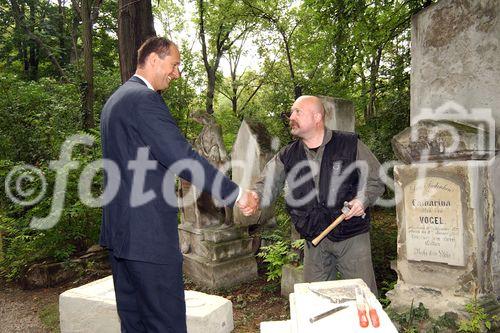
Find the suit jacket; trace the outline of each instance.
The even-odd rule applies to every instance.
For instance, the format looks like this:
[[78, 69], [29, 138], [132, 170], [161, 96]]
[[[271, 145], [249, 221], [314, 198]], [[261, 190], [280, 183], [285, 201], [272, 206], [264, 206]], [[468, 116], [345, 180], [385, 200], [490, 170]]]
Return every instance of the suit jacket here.
[[[156, 92], [148, 88], [142, 80], [134, 76], [110, 96], [103, 109], [101, 116], [101, 134], [103, 158], [108, 159], [116, 164], [120, 173], [106, 171], [105, 184], [120, 184], [115, 196], [104, 199], [110, 202], [103, 207], [103, 215], [100, 238], [100, 244], [113, 251], [114, 255], [119, 258], [164, 264], [183, 260], [179, 249], [177, 212], [175, 193], [175, 171], [181, 177], [193, 183], [196, 187], [213, 195], [220, 200], [224, 200], [230, 206], [234, 205], [238, 192], [238, 186], [222, 174], [206, 160], [195, 152], [180, 131], [162, 97]], [[190, 166], [199, 163], [201, 167], [194, 177], [187, 171], [171, 170], [171, 166], [182, 159], [190, 159]], [[134, 169], [139, 164], [148, 170], [141, 172], [136, 171], [134, 181]], [[149, 161], [138, 162], [138, 154], [139, 150]], [[146, 203], [140, 203], [141, 193], [145, 193]], [[213, 192], [214, 182], [218, 190]]]

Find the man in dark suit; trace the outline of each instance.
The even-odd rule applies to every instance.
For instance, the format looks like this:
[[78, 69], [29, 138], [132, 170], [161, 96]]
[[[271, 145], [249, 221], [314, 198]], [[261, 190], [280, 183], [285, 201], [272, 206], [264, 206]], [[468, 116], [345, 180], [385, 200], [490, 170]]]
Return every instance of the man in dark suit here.
[[100, 240], [100, 244], [109, 249], [118, 311], [121, 322], [122, 332], [186, 332], [186, 322], [182, 268], [182, 257], [179, 247], [177, 224], [177, 204], [174, 173], [189, 181], [199, 188], [211, 194], [225, 205], [232, 206], [237, 202], [243, 208], [250, 199], [247, 191], [243, 193], [236, 184], [223, 175], [206, 160], [197, 154], [181, 133], [159, 92], [169, 87], [171, 81], [179, 78], [180, 53], [177, 46], [166, 38], [154, 37], [144, 42], [138, 52], [138, 65], [135, 75], [118, 89], [105, 104], [101, 116], [101, 130], [103, 157], [107, 163], [116, 164], [119, 174], [106, 173], [106, 189], [117, 186], [116, 195], [104, 199], [108, 204], [104, 206]]

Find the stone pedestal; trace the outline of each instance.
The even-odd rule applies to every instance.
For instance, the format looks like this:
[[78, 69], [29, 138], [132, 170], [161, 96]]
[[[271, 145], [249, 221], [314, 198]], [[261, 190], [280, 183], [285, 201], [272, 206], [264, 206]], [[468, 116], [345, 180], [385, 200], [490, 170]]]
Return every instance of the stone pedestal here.
[[[60, 329], [62, 333], [92, 333], [96, 332], [103, 333], [120, 333], [120, 323], [116, 308], [116, 303], [112, 275], [77, 288], [66, 291], [59, 296]], [[234, 329], [232, 303], [228, 300], [220, 296], [210, 295], [194, 291], [185, 291], [186, 309], [186, 321], [188, 333], [203, 333], [212, 332], [229, 333]]]
[[230, 287], [240, 283], [252, 280], [257, 277], [257, 265], [253, 254], [252, 245], [252, 238], [248, 236], [248, 227], [234, 225], [230, 227], [218, 226], [207, 227], [202, 229], [196, 228], [191, 223], [181, 223], [179, 227], [180, 246], [184, 257], [184, 263], [183, 268], [186, 275], [195, 282], [200, 285], [210, 288], [217, 288]]
[[496, 177], [491, 172], [492, 161], [452, 161], [437, 163], [424, 163], [395, 166], [395, 180], [398, 188], [396, 192], [398, 231], [398, 255], [397, 264], [398, 282], [394, 290], [389, 293], [392, 307], [398, 310], [407, 309], [411, 303], [422, 302], [435, 317], [449, 311], [460, 313], [471, 299], [484, 296], [495, 292], [494, 275], [499, 266], [492, 249], [499, 246], [494, 238], [495, 228], [493, 211], [495, 190], [491, 187]]

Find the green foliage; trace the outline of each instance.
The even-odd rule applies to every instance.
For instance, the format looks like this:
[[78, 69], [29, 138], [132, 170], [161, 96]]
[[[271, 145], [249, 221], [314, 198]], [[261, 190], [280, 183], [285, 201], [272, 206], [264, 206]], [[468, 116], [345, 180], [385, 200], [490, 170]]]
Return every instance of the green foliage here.
[[392, 288], [391, 288], [397, 279], [395, 272], [391, 269], [390, 264], [391, 260], [395, 260], [397, 256], [397, 229], [396, 218], [394, 210], [378, 209], [379, 208], [371, 210], [371, 226], [370, 235], [372, 254], [372, 258], [376, 279], [381, 295], [381, 302], [390, 302], [385, 297], [385, 293]]
[[58, 152], [59, 147], [68, 135], [77, 131], [80, 126], [80, 111], [78, 92], [75, 86], [71, 84], [62, 84], [50, 78], [43, 78], [36, 82], [25, 82], [16, 75], [8, 74], [0, 76], [0, 89], [2, 96], [0, 100], [0, 159], [16, 161], [24, 161], [31, 164], [52, 159]]
[[479, 303], [476, 298], [469, 303], [465, 305], [466, 310], [470, 315], [469, 319], [460, 321], [458, 331], [461, 332], [477, 333], [489, 331], [492, 327], [493, 323], [497, 320], [497, 316], [491, 316], [485, 312], [485, 310]]
[[[0, 275], [10, 280], [18, 278], [28, 267], [33, 262], [44, 260], [62, 261], [68, 259], [72, 254], [84, 251], [97, 241], [101, 218], [101, 210], [97, 208], [91, 208], [86, 206], [80, 201], [78, 193], [78, 185], [80, 174], [85, 166], [101, 157], [99, 140], [97, 139], [92, 147], [76, 146], [73, 153], [73, 160], [79, 162], [79, 168], [70, 172], [68, 177], [67, 186], [64, 191], [65, 201], [59, 222], [52, 228], [45, 230], [34, 230], [29, 227], [30, 222], [33, 217], [47, 217], [51, 210], [54, 196], [63, 194], [53, 192], [55, 185], [56, 173], [43, 164], [40, 168], [47, 181], [47, 193], [40, 202], [32, 206], [24, 207], [11, 202], [3, 191], [0, 199], [1, 207], [3, 212], [0, 216], [0, 231], [3, 235], [4, 257], [0, 264]], [[18, 164], [4, 161], [0, 165], [0, 183], [4, 184], [6, 176], [11, 169]], [[103, 181], [101, 172], [96, 175], [93, 180], [93, 196], [99, 195]], [[40, 180], [30, 184], [25, 184], [26, 188], [40, 189]], [[15, 193], [14, 184], [11, 184], [11, 191]]]
[[394, 288], [398, 280], [394, 279], [392, 281], [384, 280], [381, 281], [381, 287], [379, 287], [380, 294], [379, 301], [385, 309], [390, 303], [390, 300], [387, 298], [386, 293]]
[[257, 255], [265, 260], [262, 260], [267, 264], [266, 269], [267, 281], [273, 281], [280, 278], [282, 273], [282, 266], [288, 264], [299, 265], [301, 260], [299, 254], [303, 249], [305, 242], [303, 239], [293, 241], [290, 239], [291, 231], [291, 223], [289, 215], [286, 213], [284, 205], [284, 199], [280, 197], [275, 204], [275, 210], [276, 214], [277, 226], [272, 232], [264, 233], [261, 239], [271, 245], [261, 247], [261, 252]]
[[257, 256], [264, 258], [264, 262], [268, 263], [266, 275], [268, 281], [272, 281], [277, 279], [281, 277], [282, 271], [282, 266], [288, 264], [297, 260], [298, 256], [295, 252], [291, 251], [291, 247], [289, 243], [283, 240], [281, 240], [267, 246], [261, 247], [261, 251]]
[[386, 309], [387, 312], [392, 321], [398, 326], [398, 330], [403, 333], [416, 333], [425, 332], [432, 333], [453, 332], [457, 332], [457, 322], [458, 315], [454, 313], [448, 312], [439, 317], [434, 319], [429, 316], [429, 310], [421, 303], [415, 308], [412, 303], [410, 308], [407, 312], [401, 313], [397, 313], [390, 309]]
[[421, 321], [430, 319], [428, 309], [421, 303], [415, 308], [412, 300], [411, 306], [408, 312], [400, 314], [395, 314], [390, 318], [396, 321], [400, 324], [403, 331], [408, 333], [413, 332], [418, 332], [418, 323]]

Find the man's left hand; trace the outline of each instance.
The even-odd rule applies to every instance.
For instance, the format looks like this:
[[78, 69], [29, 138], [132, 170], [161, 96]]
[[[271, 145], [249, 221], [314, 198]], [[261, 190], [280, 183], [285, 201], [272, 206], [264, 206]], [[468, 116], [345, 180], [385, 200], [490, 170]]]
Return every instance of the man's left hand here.
[[352, 199], [348, 204], [350, 210], [349, 211], [346, 215], [345, 220], [349, 220], [351, 218], [355, 216], [363, 216], [365, 213], [363, 203], [358, 199]]

